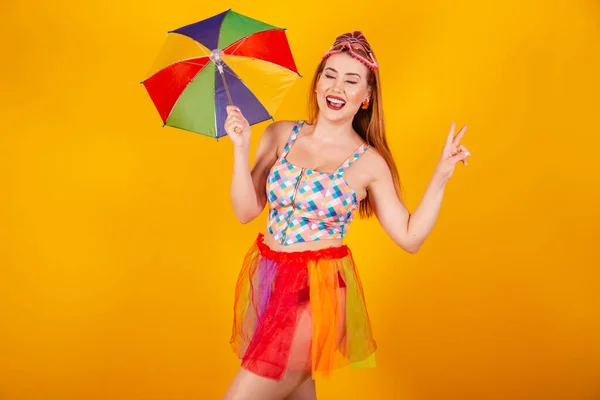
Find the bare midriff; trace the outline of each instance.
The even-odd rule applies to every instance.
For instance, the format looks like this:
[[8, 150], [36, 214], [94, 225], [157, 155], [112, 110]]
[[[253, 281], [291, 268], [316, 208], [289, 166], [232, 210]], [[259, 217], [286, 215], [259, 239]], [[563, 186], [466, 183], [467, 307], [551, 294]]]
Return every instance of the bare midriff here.
[[331, 239], [323, 239], [304, 242], [300, 242], [286, 245], [283, 245], [274, 238], [272, 234], [271, 235], [267, 228], [264, 232], [264, 243], [270, 248], [275, 251], [288, 252], [292, 252], [312, 250], [317, 250], [329, 247], [338, 247], [343, 245], [343, 239], [339, 238]]

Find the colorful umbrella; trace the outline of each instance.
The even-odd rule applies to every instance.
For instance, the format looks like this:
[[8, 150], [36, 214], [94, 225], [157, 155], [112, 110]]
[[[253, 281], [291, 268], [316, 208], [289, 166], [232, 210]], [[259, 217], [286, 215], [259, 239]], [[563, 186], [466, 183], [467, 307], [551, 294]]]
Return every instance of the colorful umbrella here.
[[142, 82], [165, 125], [217, 138], [227, 135], [223, 127], [227, 115], [225, 106], [232, 104], [238, 106], [251, 125], [270, 119], [287, 91], [300, 75], [297, 70], [284, 29], [267, 24], [229, 10], [210, 18], [170, 31], [166, 42], [148, 78]]

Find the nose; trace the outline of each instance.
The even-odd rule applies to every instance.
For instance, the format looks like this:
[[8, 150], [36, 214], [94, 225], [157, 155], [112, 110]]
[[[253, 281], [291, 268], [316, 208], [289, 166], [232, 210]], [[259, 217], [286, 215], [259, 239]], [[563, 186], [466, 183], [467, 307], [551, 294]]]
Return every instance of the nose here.
[[340, 80], [336, 79], [336, 80], [332, 89], [334, 91], [340, 93], [342, 92], [341, 84]]

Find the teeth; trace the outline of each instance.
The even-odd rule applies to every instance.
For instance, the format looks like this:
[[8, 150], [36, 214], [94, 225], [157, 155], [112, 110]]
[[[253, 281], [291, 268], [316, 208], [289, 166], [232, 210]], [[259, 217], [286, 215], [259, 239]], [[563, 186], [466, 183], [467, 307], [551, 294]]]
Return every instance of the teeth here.
[[329, 98], [328, 96], [327, 100], [332, 103], [341, 105], [345, 104], [345, 102], [337, 99]]

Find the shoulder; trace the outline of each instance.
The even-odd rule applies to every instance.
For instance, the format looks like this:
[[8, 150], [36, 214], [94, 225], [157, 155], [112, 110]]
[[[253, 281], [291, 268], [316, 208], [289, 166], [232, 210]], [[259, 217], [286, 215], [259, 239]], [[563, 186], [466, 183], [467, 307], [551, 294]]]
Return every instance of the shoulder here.
[[280, 149], [283, 149], [295, 125], [299, 121], [285, 120], [281, 120], [270, 123], [265, 129], [260, 140], [269, 142], [273, 146]]
[[294, 126], [298, 121], [286, 120], [282, 120], [278, 121], [275, 121], [269, 124], [266, 128], [263, 135], [276, 136], [289, 136]]
[[369, 146], [367, 152], [366, 150], [364, 154], [365, 162], [368, 162], [370, 167], [380, 169], [384, 167], [387, 168], [387, 164], [384, 158], [379, 150], [373, 146]]
[[388, 165], [385, 159], [379, 150], [372, 146], [369, 146], [368, 150], [363, 154], [363, 163], [365, 170], [369, 172], [370, 181], [375, 181], [379, 177], [386, 176], [390, 174], [390, 170]]

